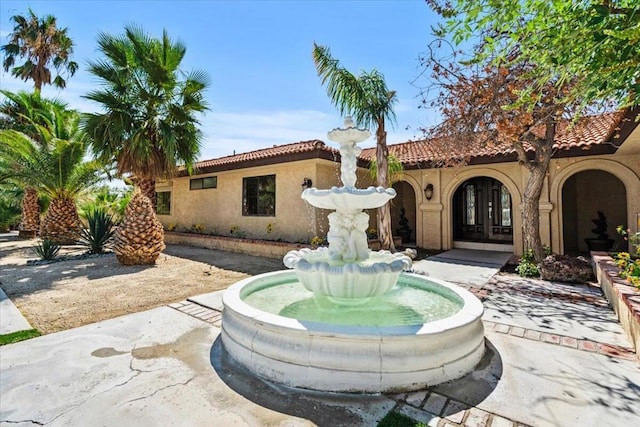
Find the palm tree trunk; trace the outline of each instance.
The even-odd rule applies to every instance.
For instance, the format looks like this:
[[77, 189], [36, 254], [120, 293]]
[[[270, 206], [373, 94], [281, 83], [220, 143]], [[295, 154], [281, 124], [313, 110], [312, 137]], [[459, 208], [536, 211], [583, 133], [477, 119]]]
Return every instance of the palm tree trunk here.
[[35, 237], [40, 228], [40, 209], [37, 191], [32, 187], [26, 187], [24, 193], [22, 204], [22, 218], [19, 227], [19, 236], [24, 237], [31, 238]]
[[142, 178], [135, 181], [136, 185], [140, 188], [141, 192], [144, 196], [148, 197], [155, 211], [156, 203], [155, 180], [146, 178]]
[[154, 209], [148, 198], [136, 190], [126, 209], [125, 216], [122, 222], [116, 231], [114, 238], [114, 250], [120, 263], [124, 265], [141, 265], [154, 264], [160, 253], [165, 248], [164, 239], [164, 228], [154, 214]]
[[[377, 185], [386, 188], [388, 187], [388, 148], [386, 142], [386, 138], [387, 134], [385, 128], [384, 116], [379, 116], [377, 120], [376, 140], [377, 144], [376, 154], [377, 168]], [[387, 202], [377, 210], [378, 233], [381, 249], [395, 252], [395, 248], [392, 235], [391, 219], [389, 203]]]
[[79, 225], [80, 223], [75, 200], [69, 199], [56, 198], [52, 199], [42, 224], [41, 233], [42, 238], [46, 239], [58, 244], [75, 244], [79, 235]]

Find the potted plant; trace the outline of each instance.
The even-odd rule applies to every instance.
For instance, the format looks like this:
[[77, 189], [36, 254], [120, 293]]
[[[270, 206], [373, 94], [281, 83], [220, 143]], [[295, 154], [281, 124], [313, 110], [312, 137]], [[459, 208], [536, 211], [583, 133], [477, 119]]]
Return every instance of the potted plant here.
[[602, 211], [597, 210], [598, 217], [592, 220], [592, 221], [595, 226], [596, 227], [590, 231], [598, 237], [592, 238], [586, 238], [585, 241], [587, 245], [589, 251], [602, 251], [606, 252], [610, 250], [613, 244], [613, 239], [608, 239], [607, 228], [607, 221], [606, 217]]
[[400, 217], [399, 221], [400, 227], [395, 231], [402, 239], [402, 243], [408, 243], [411, 239], [412, 230], [409, 226], [409, 222], [405, 215], [405, 209], [403, 206], [400, 210]]

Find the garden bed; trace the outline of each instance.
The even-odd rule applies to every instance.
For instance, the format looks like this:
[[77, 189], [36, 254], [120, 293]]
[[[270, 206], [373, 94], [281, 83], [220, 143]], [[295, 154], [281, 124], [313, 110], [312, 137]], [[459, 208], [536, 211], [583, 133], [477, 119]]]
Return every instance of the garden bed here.
[[592, 252], [591, 255], [594, 262], [594, 268], [596, 276], [603, 292], [616, 313], [621, 324], [627, 333], [635, 348], [636, 355], [640, 357], [640, 291], [633, 286], [627, 281], [619, 277], [619, 268], [611, 257], [605, 252]]
[[[193, 233], [170, 231], [165, 231], [165, 243], [174, 244], [181, 244], [204, 248], [221, 250], [249, 255], [280, 259], [284, 257], [289, 251], [304, 248], [310, 248], [313, 246], [306, 244], [275, 241], [255, 239], [230, 237]], [[372, 250], [380, 250], [380, 244], [377, 239], [369, 240], [369, 248]], [[394, 235], [394, 243], [396, 247], [400, 247], [401, 243], [401, 238]]]

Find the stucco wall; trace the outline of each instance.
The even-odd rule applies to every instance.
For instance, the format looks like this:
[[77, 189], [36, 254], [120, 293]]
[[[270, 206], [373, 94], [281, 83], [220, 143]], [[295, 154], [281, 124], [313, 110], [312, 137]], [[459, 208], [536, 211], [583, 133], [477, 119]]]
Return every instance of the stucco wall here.
[[[564, 253], [562, 211], [562, 188], [569, 177], [581, 171], [590, 170], [597, 170], [609, 173], [618, 179], [606, 179], [589, 184], [590, 190], [587, 195], [576, 195], [577, 205], [567, 205], [567, 209], [575, 212], [588, 207], [591, 211], [596, 206], [611, 204], [616, 195], [626, 194], [626, 213], [615, 212], [609, 221], [609, 237], [615, 237], [615, 228], [619, 222], [630, 226], [634, 232], [637, 228], [636, 214], [640, 212], [640, 154], [613, 155], [575, 157], [552, 160], [540, 201], [540, 230], [543, 243], [551, 246], [554, 252]], [[453, 247], [452, 224], [452, 207], [454, 191], [466, 180], [475, 177], [485, 176], [495, 178], [507, 186], [512, 197], [514, 238], [513, 249], [516, 254], [522, 254], [522, 196], [528, 175], [526, 169], [515, 162], [484, 165], [474, 165], [456, 168], [413, 170], [407, 170], [402, 179], [413, 187], [416, 198], [416, 210], [417, 246], [438, 249], [449, 249]], [[569, 233], [590, 233], [590, 219], [596, 215], [589, 213], [586, 217], [585, 224], [569, 224], [574, 230]], [[434, 195], [430, 201], [425, 199], [423, 189], [429, 183], [434, 184]], [[624, 189], [614, 188], [617, 181], [624, 185]], [[581, 246], [579, 250], [587, 250]]]
[[[312, 208], [300, 198], [303, 178], [311, 178], [315, 188], [328, 188], [339, 184], [339, 164], [326, 160], [315, 159], [201, 175], [197, 177], [216, 175], [219, 180], [217, 189], [189, 190], [189, 177], [178, 178], [166, 183], [158, 183], [157, 191], [172, 191], [171, 215], [159, 215], [160, 220], [166, 225], [170, 223], [178, 224], [178, 230], [188, 228], [195, 224], [202, 224], [207, 232], [215, 231], [223, 235], [229, 235], [229, 230], [235, 225], [250, 238], [281, 239], [294, 242], [308, 242], [315, 236], [326, 236], [328, 229], [327, 216], [331, 211]], [[636, 216], [640, 211], [640, 154], [633, 153], [553, 159], [545, 182], [540, 202], [540, 230], [543, 243], [551, 246], [554, 252], [564, 253], [564, 233], [563, 209], [568, 209], [567, 216], [577, 215], [586, 208], [590, 210], [602, 203], [609, 204], [607, 197], [625, 193], [627, 206], [624, 213], [615, 213], [609, 222], [609, 234], [613, 237], [618, 222], [637, 230]], [[455, 191], [467, 179], [484, 176], [497, 179], [507, 187], [512, 197], [513, 219], [513, 250], [517, 255], [523, 251], [521, 210], [523, 193], [527, 178], [526, 169], [515, 162], [452, 168], [407, 170], [401, 178], [403, 190], [394, 204], [402, 204], [402, 197], [415, 197], [415, 208], [406, 216], [415, 220], [414, 236], [418, 247], [438, 249], [449, 249], [453, 247], [452, 203]], [[276, 174], [276, 216], [242, 216], [242, 178]], [[606, 172], [617, 178], [599, 180], [586, 185], [590, 189], [583, 195], [578, 194], [578, 189], [567, 189], [573, 201], [562, 201], [562, 189], [569, 178], [580, 171], [595, 170]], [[589, 228], [593, 213], [589, 212], [583, 224], [567, 224], [567, 231], [573, 240], [581, 240], [585, 229]], [[358, 187], [365, 187], [373, 183], [366, 170], [358, 169]], [[429, 183], [434, 185], [434, 193], [431, 200], [426, 200], [423, 189]], [[370, 227], [377, 228], [375, 210], [370, 210]], [[267, 233], [268, 224], [272, 226], [272, 234]], [[612, 189], [616, 184], [625, 188]]]
[[[333, 166], [330, 162], [322, 160], [305, 160], [300, 161], [207, 174], [176, 178], [166, 185], [157, 185], [157, 191], [171, 190], [171, 215], [159, 215], [159, 219], [165, 226], [171, 223], [177, 224], [177, 230], [187, 229], [196, 224], [204, 225], [205, 231], [223, 235], [228, 235], [232, 227], [236, 226], [250, 238], [281, 239], [294, 242], [308, 242], [317, 232], [317, 224], [316, 212], [301, 199], [303, 178], [311, 178], [315, 187], [317, 182], [323, 183], [327, 179], [328, 171]], [[243, 178], [267, 175], [276, 175], [276, 201], [275, 216], [242, 216]], [[189, 190], [190, 179], [217, 175], [217, 188], [211, 189]], [[267, 233], [267, 227], [271, 223], [272, 233]]]

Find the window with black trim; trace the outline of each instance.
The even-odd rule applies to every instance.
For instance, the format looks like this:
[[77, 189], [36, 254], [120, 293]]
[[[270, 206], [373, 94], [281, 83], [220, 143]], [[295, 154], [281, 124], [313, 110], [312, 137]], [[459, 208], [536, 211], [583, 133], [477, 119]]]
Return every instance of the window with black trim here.
[[243, 178], [243, 216], [275, 216], [276, 187], [275, 182], [275, 175], [268, 175], [264, 176]]
[[156, 192], [156, 213], [159, 215], [171, 215], [171, 191], [165, 191], [163, 192]]
[[190, 180], [190, 190], [206, 189], [213, 188], [217, 188], [217, 176], [211, 176], [213, 177], [196, 178]]

